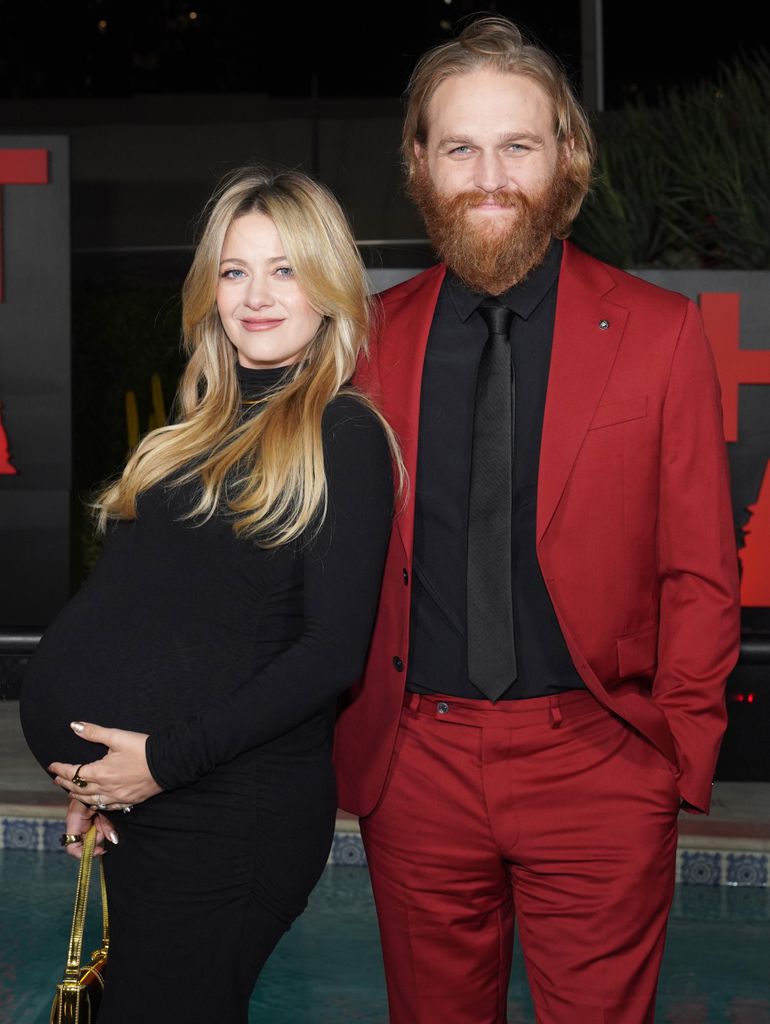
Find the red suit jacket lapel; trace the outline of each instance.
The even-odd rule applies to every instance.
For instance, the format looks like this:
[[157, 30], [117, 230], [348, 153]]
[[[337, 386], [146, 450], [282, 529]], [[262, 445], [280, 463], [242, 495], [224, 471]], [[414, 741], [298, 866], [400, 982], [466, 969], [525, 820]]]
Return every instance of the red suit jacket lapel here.
[[566, 241], [559, 281], [552, 352], [542, 436], [538, 480], [537, 521], [537, 538], [538, 546], [549, 525], [565, 487], [575, 459], [595, 413], [612, 368], [628, 315], [628, 310], [609, 301], [605, 296], [615, 285], [601, 265], [588, 259]]

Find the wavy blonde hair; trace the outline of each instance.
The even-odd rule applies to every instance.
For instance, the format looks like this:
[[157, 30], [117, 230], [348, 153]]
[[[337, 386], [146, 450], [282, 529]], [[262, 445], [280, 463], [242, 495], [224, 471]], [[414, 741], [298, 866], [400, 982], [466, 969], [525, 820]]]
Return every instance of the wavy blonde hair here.
[[556, 140], [572, 146], [572, 156], [565, 168], [565, 181], [569, 192], [561, 234], [566, 234], [569, 226], [575, 218], [590, 187], [595, 156], [595, 140], [587, 115], [576, 99], [563, 67], [549, 52], [528, 40], [513, 22], [501, 16], [485, 16], [466, 25], [457, 38], [437, 46], [425, 53], [415, 67], [405, 94], [407, 105], [402, 137], [402, 155], [408, 181], [412, 181], [418, 162], [415, 145], [426, 146], [428, 129], [427, 114], [429, 105], [438, 87], [449, 77], [468, 73], [482, 68], [525, 76], [536, 82], [548, 96], [552, 104]]
[[[353, 394], [379, 416], [391, 448], [400, 490], [403, 480], [403, 466], [393, 431], [367, 399], [347, 386], [360, 353], [365, 352], [370, 324], [370, 306], [365, 272], [345, 215], [330, 190], [300, 172], [255, 166], [234, 171], [223, 180], [204, 209], [205, 225], [183, 288], [182, 330], [185, 350], [189, 356], [176, 397], [177, 421], [147, 434], [130, 456], [121, 477], [98, 494], [94, 504], [99, 528], [104, 530], [109, 519], [135, 519], [138, 495], [162, 481], [169, 488], [197, 480], [201, 493], [184, 518], [206, 518], [223, 511], [232, 516], [235, 533], [253, 538], [262, 547], [275, 547], [297, 539], [308, 527], [317, 528], [325, 516], [327, 495], [322, 438], [322, 416], [329, 402], [340, 393]], [[235, 219], [257, 211], [273, 220], [291, 267], [310, 304], [322, 317], [320, 327], [297, 363], [287, 368], [286, 377], [262, 399], [260, 413], [243, 421], [236, 369], [237, 355], [222, 326], [216, 302], [219, 265], [226, 232]]]

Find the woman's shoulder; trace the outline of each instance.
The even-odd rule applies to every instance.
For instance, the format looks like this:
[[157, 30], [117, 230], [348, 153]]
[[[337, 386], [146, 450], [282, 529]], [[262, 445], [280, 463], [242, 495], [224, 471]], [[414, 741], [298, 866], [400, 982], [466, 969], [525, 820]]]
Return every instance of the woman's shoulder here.
[[323, 419], [323, 440], [328, 481], [337, 487], [346, 480], [357, 489], [367, 486], [365, 481], [380, 480], [392, 500], [392, 455], [384, 423], [377, 413], [366, 400], [352, 389], [346, 389], [334, 398], [326, 407]]
[[353, 388], [347, 388], [335, 396], [326, 407], [323, 418], [323, 431], [325, 439], [337, 438], [340, 434], [352, 438], [360, 437], [362, 445], [377, 442], [387, 445], [384, 425], [382, 419], [367, 400]]

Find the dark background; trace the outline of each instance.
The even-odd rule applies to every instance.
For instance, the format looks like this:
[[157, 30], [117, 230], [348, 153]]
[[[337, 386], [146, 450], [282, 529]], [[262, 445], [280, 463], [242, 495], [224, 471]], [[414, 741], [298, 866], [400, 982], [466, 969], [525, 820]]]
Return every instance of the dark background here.
[[[500, 13], [513, 19], [559, 56], [577, 84], [580, 78], [580, 0], [480, 3], [463, 0], [392, 0], [366, 3], [322, 2], [309, 5], [241, 0], [47, 0], [31, 5], [3, 0], [0, 4], [0, 98], [126, 97], [144, 93], [264, 93], [274, 97], [322, 96], [327, 97], [397, 96], [403, 91], [417, 55], [451, 35], [458, 20], [478, 12]], [[704, 5], [674, 0], [649, 0], [636, 4], [604, 0], [604, 43], [606, 106], [613, 109], [639, 94], [653, 100], [659, 88], [712, 76], [719, 62], [768, 44], [763, 4], [735, 0], [714, 17]]]

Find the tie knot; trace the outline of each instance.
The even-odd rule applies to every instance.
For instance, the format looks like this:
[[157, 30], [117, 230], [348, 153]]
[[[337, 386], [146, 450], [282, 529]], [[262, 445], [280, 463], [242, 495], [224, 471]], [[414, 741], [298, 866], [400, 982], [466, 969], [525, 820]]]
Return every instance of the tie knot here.
[[495, 298], [491, 297], [483, 300], [477, 308], [487, 326], [490, 335], [494, 334], [509, 338], [510, 328], [514, 315], [513, 311]]

